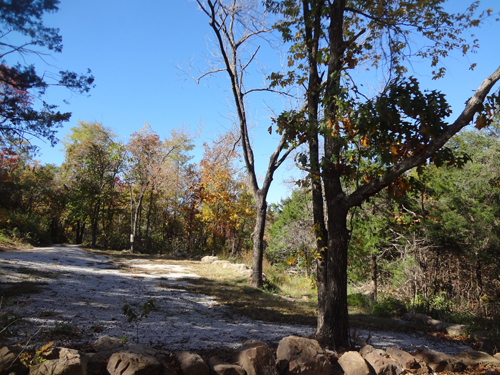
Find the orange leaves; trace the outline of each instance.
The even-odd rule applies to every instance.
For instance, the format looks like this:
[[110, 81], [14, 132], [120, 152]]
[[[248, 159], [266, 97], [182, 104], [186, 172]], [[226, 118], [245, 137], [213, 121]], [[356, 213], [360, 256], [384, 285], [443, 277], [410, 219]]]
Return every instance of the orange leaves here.
[[238, 167], [235, 163], [240, 158], [235, 146], [238, 139], [235, 134], [229, 133], [222, 136], [210, 145], [204, 144], [205, 152], [200, 164], [199, 194], [201, 203], [198, 216], [205, 225], [215, 244], [217, 238], [225, 239], [240, 228], [247, 219], [252, 217], [255, 213], [251, 198], [246, 186], [238, 172]]
[[6, 149], [2, 149], [0, 152], [0, 181], [3, 180], [11, 181], [11, 175], [14, 170], [18, 168], [18, 157], [12, 150]]
[[478, 130], [482, 129], [487, 126], [488, 126], [488, 122], [486, 116], [482, 114], [481, 114], [476, 118], [475, 123], [475, 128], [479, 129]]
[[407, 180], [405, 176], [399, 176], [388, 188], [388, 192], [389, 194], [398, 198], [404, 196], [409, 189], [410, 188], [410, 184], [408, 180]]

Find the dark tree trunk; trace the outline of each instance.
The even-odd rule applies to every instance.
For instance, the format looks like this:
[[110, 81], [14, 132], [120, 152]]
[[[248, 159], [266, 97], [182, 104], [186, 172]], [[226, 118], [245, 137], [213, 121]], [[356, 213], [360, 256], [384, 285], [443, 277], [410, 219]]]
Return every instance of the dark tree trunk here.
[[375, 302], [377, 300], [378, 286], [378, 272], [377, 261], [377, 257], [375, 253], [372, 253], [371, 258], [371, 263], [372, 283], [372, 297]]
[[[322, 310], [324, 314], [321, 327], [318, 323], [318, 331], [317, 335], [319, 340], [332, 346], [337, 351], [349, 349], [349, 329], [347, 299], [347, 271], [348, 245], [350, 237], [347, 227], [347, 210], [340, 205], [327, 203], [329, 213], [328, 228], [329, 236], [328, 238], [327, 279], [325, 296], [323, 298], [324, 305]], [[335, 236], [330, 234], [335, 232]]]
[[80, 220], [78, 220], [76, 226], [77, 224], [76, 231], [76, 238], [75, 242], [76, 244], [80, 244], [83, 242], [83, 238], [85, 229], [85, 223]]
[[150, 245], [150, 237], [149, 233], [150, 227], [151, 216], [153, 205], [153, 197], [154, 195], [153, 190], [151, 190], [150, 199], [147, 216], [146, 228], [145, 237], [145, 248], [148, 249], [149, 249]]
[[93, 219], [91, 223], [91, 228], [92, 234], [91, 247], [94, 248], [96, 247], [97, 241], [98, 224], [98, 220], [97, 219]]
[[307, 94], [308, 108], [309, 133], [308, 137], [310, 177], [311, 181], [314, 228], [316, 243], [316, 250], [319, 255], [316, 262], [316, 267], [318, 298], [318, 327], [323, 326], [326, 289], [326, 280], [327, 260], [326, 251], [328, 235], [325, 226], [323, 196], [319, 160], [318, 119], [318, 114], [321, 79], [318, 73], [318, 64], [317, 60], [321, 27], [322, 6], [318, 4], [314, 4], [309, 0], [303, 0], [302, 5], [304, 14], [304, 18], [311, 21], [305, 24], [306, 43], [308, 54], [308, 73], [309, 77]]
[[257, 214], [255, 227], [253, 235], [253, 253], [252, 286], [258, 288], [262, 287], [263, 283], [262, 276], [262, 266], [264, 246], [264, 234], [267, 210], [267, 203], [265, 199], [265, 193], [264, 195], [261, 190], [255, 194], [256, 208]]
[[332, 346], [337, 350], [348, 349], [349, 345], [349, 330], [347, 300], [347, 269], [348, 247], [350, 236], [347, 226], [347, 216], [349, 208], [345, 202], [345, 194], [342, 189], [341, 174], [339, 167], [340, 154], [342, 146], [339, 134], [335, 134], [337, 123], [337, 97], [340, 97], [340, 73], [342, 69], [342, 59], [344, 50], [343, 31], [345, 0], [334, 0], [328, 7], [330, 22], [328, 29], [329, 46], [331, 51], [328, 60], [328, 77], [326, 85], [326, 96], [330, 98], [325, 107], [325, 117], [329, 125], [327, 131], [332, 133], [325, 136], [324, 149], [324, 156], [328, 164], [324, 169], [322, 175], [324, 184], [328, 218], [327, 227], [328, 236], [327, 243], [326, 268], [326, 287], [324, 291], [325, 295], [321, 301], [323, 305], [321, 309], [322, 316], [318, 321], [317, 333], [318, 339]]

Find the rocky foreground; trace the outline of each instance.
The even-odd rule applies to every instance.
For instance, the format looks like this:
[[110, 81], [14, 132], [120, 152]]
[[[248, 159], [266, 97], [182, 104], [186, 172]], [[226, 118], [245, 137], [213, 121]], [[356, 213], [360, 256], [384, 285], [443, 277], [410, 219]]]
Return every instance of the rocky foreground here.
[[35, 353], [24, 352], [20, 347], [3, 347], [0, 351], [0, 375], [103, 375], [207, 375], [211, 374], [228, 375], [286, 375], [290, 374], [317, 375], [343, 374], [350, 375], [384, 375], [450, 373], [466, 373], [491, 374], [500, 373], [500, 352], [492, 356], [483, 352], [472, 350], [466, 350], [455, 356], [429, 350], [417, 350], [411, 353], [392, 347], [385, 351], [366, 345], [359, 351], [351, 351], [341, 354], [322, 349], [316, 340], [292, 336], [282, 339], [275, 352], [262, 341], [250, 340], [231, 352], [224, 351], [220, 356], [198, 354], [194, 352], [159, 350], [148, 346], [128, 343], [116, 338], [105, 336], [100, 338], [85, 351], [65, 348], [57, 348], [50, 345], [41, 348]]

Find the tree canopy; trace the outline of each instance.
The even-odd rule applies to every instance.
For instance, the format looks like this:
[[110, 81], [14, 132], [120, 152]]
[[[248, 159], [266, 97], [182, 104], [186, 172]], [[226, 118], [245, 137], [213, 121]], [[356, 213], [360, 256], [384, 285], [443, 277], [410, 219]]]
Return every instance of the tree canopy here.
[[[93, 86], [94, 78], [89, 71], [85, 74], [79, 74], [69, 71], [61, 71], [48, 74], [38, 74], [33, 64], [24, 64], [23, 56], [33, 54], [42, 57], [47, 53], [43, 50], [58, 53], [62, 51], [62, 39], [57, 28], [46, 27], [43, 23], [42, 18], [45, 13], [57, 12], [59, 0], [39, 0], [17, 1], [0, 1], [0, 45], [1, 49], [0, 58], [0, 145], [5, 148], [24, 145], [33, 137], [48, 140], [52, 146], [57, 143], [56, 130], [64, 122], [69, 120], [71, 113], [57, 111], [57, 105], [49, 103], [44, 100], [44, 95], [50, 86], [61, 86], [78, 93], [87, 93]], [[24, 40], [21, 44], [13, 45], [7, 41], [7, 36], [12, 33], [20, 34]]]
[[[467, 102], [465, 108], [455, 121], [448, 122], [450, 111], [443, 94], [437, 91], [423, 92], [416, 78], [406, 75], [411, 58], [428, 59], [436, 79], [444, 74], [443, 59], [451, 50], [458, 49], [464, 54], [477, 47], [477, 43], [462, 36], [467, 30], [478, 25], [491, 14], [491, 9], [475, 17], [478, 4], [474, 3], [462, 13], [453, 14], [444, 10], [444, 1], [419, 0], [410, 2], [398, 0], [381, 2], [370, 1], [268, 0], [266, 6], [283, 17], [275, 26], [282, 34], [284, 41], [292, 43], [288, 55], [289, 72], [279, 72], [271, 76], [274, 86], [305, 85], [306, 110], [284, 112], [277, 120], [278, 133], [286, 135], [290, 143], [307, 142], [310, 148], [297, 159], [309, 173], [312, 184], [315, 226], [319, 257], [318, 268], [318, 338], [338, 348], [348, 348], [347, 277], [348, 253], [351, 231], [347, 226], [351, 210], [388, 186], [394, 195], [403, 195], [411, 183], [407, 173], [411, 168], [431, 162], [438, 164], [463, 162], [445, 144], [451, 137], [474, 120], [479, 128], [491, 122], [498, 102], [496, 94], [486, 98], [500, 77], [500, 67], [488, 77]], [[370, 98], [361, 88], [363, 84], [349, 73], [364, 61], [381, 70], [386, 79], [381, 90]], [[411, 41], [415, 36], [422, 42], [415, 49]], [[323, 151], [320, 157], [318, 145], [320, 136], [323, 142]], [[326, 219], [323, 215], [324, 203], [326, 207]]]

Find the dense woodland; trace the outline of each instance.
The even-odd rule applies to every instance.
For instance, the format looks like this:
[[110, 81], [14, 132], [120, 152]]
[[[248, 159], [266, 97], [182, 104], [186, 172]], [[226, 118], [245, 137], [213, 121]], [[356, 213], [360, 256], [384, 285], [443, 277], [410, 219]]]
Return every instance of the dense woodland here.
[[[3, 154], [1, 168], [1, 229], [3, 234], [40, 246], [56, 243], [74, 243], [106, 249], [130, 249], [130, 234], [134, 233], [134, 252], [168, 254], [179, 251], [195, 254], [215, 254], [237, 258], [251, 251], [251, 233], [255, 219], [253, 200], [243, 177], [239, 174], [233, 136], [227, 134], [210, 145], [206, 144], [204, 156], [199, 165], [191, 162], [192, 139], [186, 132], [174, 131], [169, 139], [162, 140], [147, 124], [131, 136], [127, 145], [116, 141], [113, 133], [98, 123], [80, 122], [63, 141], [66, 157], [63, 166], [44, 165], [19, 155]], [[500, 315], [500, 265], [496, 260], [500, 255], [500, 126], [495, 124], [485, 129], [465, 131], [453, 138], [450, 146], [463, 156], [464, 165], [452, 164], [438, 168], [434, 165], [423, 166], [408, 173], [410, 184], [404, 194], [387, 189], [352, 211], [349, 218], [352, 237], [349, 248], [349, 280], [353, 291], [381, 299], [394, 298], [425, 312], [434, 309], [475, 314], [484, 317], [494, 317]], [[314, 279], [316, 252], [313, 225], [311, 192], [306, 181], [299, 181], [290, 198], [269, 206], [266, 235], [266, 258], [281, 272]]]
[[[493, 17], [493, 9], [480, 9], [477, 1], [458, 13], [447, 13], [441, 1], [271, 0], [251, 1], [196, 0], [199, 10], [206, 15], [215, 41], [211, 54], [218, 59], [199, 78], [225, 73], [236, 112], [235, 131], [221, 134], [217, 140], [205, 143], [202, 161], [192, 163], [193, 135], [184, 129], [174, 131], [164, 140], [147, 124], [123, 142], [103, 124], [80, 121], [62, 141], [66, 159], [60, 167], [35, 162], [29, 137], [37, 137], [57, 144], [57, 128], [72, 115], [58, 112], [56, 105], [44, 102], [46, 88], [60, 85], [74, 92], [86, 93], [93, 88], [94, 76], [67, 71], [38, 75], [34, 65], [0, 63], [0, 229], [3, 234], [37, 245], [68, 243], [145, 253], [168, 254], [178, 251], [194, 254], [221, 254], [238, 258], [250, 253], [253, 260], [252, 286], [263, 287], [263, 259], [267, 259], [282, 272], [305, 276], [318, 291], [318, 339], [338, 349], [349, 347], [348, 289], [371, 295], [372, 299], [423, 311], [461, 312], [488, 318], [500, 315], [498, 214], [500, 202], [498, 95], [500, 68], [484, 74], [484, 81], [453, 115], [444, 93], [426, 90], [408, 72], [414, 58], [426, 63], [426, 73], [438, 80], [446, 74], [445, 58], [454, 51], [463, 58], [479, 47], [472, 30]], [[17, 31], [29, 41], [16, 47], [2, 42], [2, 55], [39, 53], [32, 46], [56, 53], [63, 49], [58, 29], [46, 27], [41, 20], [44, 13], [57, 11], [58, 0], [0, 2], [0, 21], [5, 35]], [[293, 108], [276, 114], [267, 130], [280, 136], [262, 181], [258, 175], [246, 106], [254, 92], [266, 92], [293, 100]], [[286, 67], [265, 77], [264, 87], [248, 88], [245, 83], [262, 43], [268, 43], [272, 34], [286, 50]], [[289, 199], [268, 207], [267, 196], [275, 171], [293, 155], [295, 164], [304, 174]], [[370, 91], [374, 83], [365, 77], [351, 74], [359, 65], [374, 73], [379, 89]]]
[[108, 249], [131, 249], [130, 235], [134, 236], [132, 251], [147, 253], [169, 253], [175, 250], [196, 254], [217, 253], [228, 250], [235, 255], [247, 250], [254, 216], [251, 196], [235, 165], [237, 154], [233, 149], [234, 141], [230, 135], [225, 135], [211, 144], [205, 144], [204, 157], [198, 165], [190, 162], [191, 157], [189, 153], [193, 146], [190, 135], [182, 131], [172, 131], [170, 138], [162, 140], [147, 124], [131, 136], [126, 145], [116, 141], [114, 134], [99, 123], [80, 122], [64, 140], [65, 162], [60, 167], [41, 164], [21, 155], [4, 153], [2, 157], [1, 206], [1, 228], [5, 233], [25, 240], [35, 245], [47, 245], [53, 243], [73, 243]]
[[[499, 126], [481, 130], [467, 130], [453, 138], [450, 145], [467, 160], [464, 165], [452, 164], [438, 168], [434, 165], [428, 165], [408, 171], [409, 183], [404, 194], [395, 194], [389, 187], [352, 211], [349, 218], [349, 226], [352, 236], [349, 246], [349, 282], [352, 293], [363, 293], [373, 299], [393, 301], [396, 307], [402, 307], [396, 301], [404, 301], [406, 308], [423, 313], [437, 312], [443, 318], [449, 313], [495, 318], [500, 315], [500, 265], [497, 260], [500, 255], [500, 186], [498, 177], [500, 172], [500, 149]], [[283, 269], [314, 277], [315, 241], [313, 227], [311, 190], [304, 187], [294, 191], [290, 198], [271, 208], [270, 219], [273, 223], [268, 230], [268, 257], [283, 265]]]

